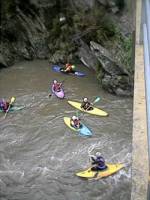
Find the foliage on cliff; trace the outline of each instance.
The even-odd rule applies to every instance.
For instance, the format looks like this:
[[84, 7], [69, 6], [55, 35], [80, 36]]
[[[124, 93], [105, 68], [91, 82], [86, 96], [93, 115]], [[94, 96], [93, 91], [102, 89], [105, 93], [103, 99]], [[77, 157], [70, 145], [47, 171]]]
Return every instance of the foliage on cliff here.
[[[91, 40], [96, 42], [109, 49], [119, 62], [126, 66], [127, 70], [132, 73], [133, 69], [131, 66], [132, 46], [132, 39], [130, 34], [127, 36], [123, 35], [117, 25], [110, 19], [110, 15], [108, 15], [103, 7], [97, 6], [91, 10], [85, 11], [87, 10], [79, 9], [74, 11], [67, 8], [65, 10], [66, 21], [62, 24], [59, 20], [59, 17], [54, 17], [49, 38], [49, 46], [52, 54], [53, 53], [62, 51], [64, 62], [72, 58], [77, 49], [80, 44], [80, 40], [84, 41], [85, 43], [89, 44]], [[118, 1], [118, 2], [121, 8], [124, 6]]]

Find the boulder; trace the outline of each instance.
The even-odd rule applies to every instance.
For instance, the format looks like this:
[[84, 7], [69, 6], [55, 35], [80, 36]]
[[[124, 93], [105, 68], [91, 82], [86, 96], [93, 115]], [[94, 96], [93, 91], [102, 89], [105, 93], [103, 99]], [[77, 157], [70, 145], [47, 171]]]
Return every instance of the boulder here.
[[30, 3], [34, 5], [35, 7], [39, 8], [52, 7], [56, 5], [56, 0], [30, 0]]
[[[41, 11], [44, 10], [48, 8], [48, 9], [52, 9], [53, 5], [54, 7], [56, 3], [56, 1], [52, 1], [50, 2], [45, 0], [45, 1], [28, 0], [28, 3], [16, 1], [16, 8], [14, 8], [14, 13], [13, 13], [9, 13], [9, 19], [7, 13], [8, 11], [4, 9], [3, 16], [2, 15], [3, 19], [2, 29], [1, 31], [3, 40], [2, 40], [1, 44], [1, 48], [4, 53], [5, 60], [7, 64], [8, 65], [12, 65], [13, 63], [23, 59], [31, 60], [35, 58], [43, 59], [48, 58], [49, 50], [47, 43], [48, 37], [49, 37], [49, 33], [45, 25], [45, 13]], [[10, 18], [10, 14], [13, 16], [11, 17]]]
[[93, 8], [95, 4], [95, 0], [81, 0], [83, 1], [79, 0], [69, 0], [69, 2], [72, 8], [73, 7], [75, 10], [81, 8], [79, 9], [85, 10], [92, 9]]
[[92, 52], [96, 56], [106, 73], [113, 75], [128, 75], [128, 73], [126, 69], [124, 69], [126, 68], [117, 63], [117, 61], [115, 61], [112, 55], [103, 47], [99, 44], [95, 42], [91, 41], [90, 44], [90, 48]]
[[89, 68], [93, 68], [95, 70], [97, 69], [98, 61], [98, 60], [91, 50], [90, 49], [88, 45], [82, 41], [81, 43], [80, 41], [81, 44], [78, 50], [78, 53], [77, 54], [80, 60], [83, 64]]
[[55, 64], [64, 63], [66, 59], [66, 57], [65, 52], [64, 52], [57, 50], [55, 53], [49, 56], [49, 62]]
[[107, 8], [109, 8], [109, 10], [115, 14], [115, 13], [119, 12], [119, 8], [116, 0], [81, 0], [83, 1], [79, 0], [69, 0], [70, 5], [72, 6], [74, 10], [79, 9], [79, 8], [86, 11], [87, 10], [91, 9], [97, 5], [96, 3], [98, 2], [101, 5]]
[[0, 53], [0, 68], [7, 67], [8, 66], [5, 60], [4, 59], [3, 55]]
[[119, 12], [119, 8], [116, 0], [97, 0], [99, 3], [107, 8], [109, 8], [110, 11], [115, 14], [118, 12]]
[[124, 66], [120, 65], [106, 49], [99, 44], [92, 41], [90, 43], [90, 48], [98, 60], [100, 64], [100, 72], [102, 73], [100, 77], [101, 77], [101, 83], [103, 88], [110, 92], [114, 94], [127, 96], [132, 94], [133, 90], [130, 74], [128, 72], [125, 68]]
[[130, 77], [124, 76], [113, 76], [106, 74], [104, 74], [102, 80], [101, 79], [101, 84], [103, 88], [104, 89], [109, 92], [116, 95], [123, 96], [131, 96], [133, 95], [133, 91], [130, 83]]

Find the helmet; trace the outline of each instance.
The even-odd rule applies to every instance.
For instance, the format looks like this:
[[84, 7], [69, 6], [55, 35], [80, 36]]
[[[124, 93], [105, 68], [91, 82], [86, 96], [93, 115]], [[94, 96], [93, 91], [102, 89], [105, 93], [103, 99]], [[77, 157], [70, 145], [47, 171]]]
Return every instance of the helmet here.
[[88, 98], [86, 97], [82, 99], [84, 100], [82, 101], [87, 102], [88, 100]]
[[96, 152], [96, 154], [95, 154], [97, 157], [102, 155], [101, 154], [100, 152]]
[[75, 65], [72, 65], [72, 69], [75, 69]]
[[73, 115], [72, 120], [76, 120], [77, 118], [78, 117], [74, 116]]
[[57, 80], [54, 80], [53, 83], [56, 84], [57, 82]]

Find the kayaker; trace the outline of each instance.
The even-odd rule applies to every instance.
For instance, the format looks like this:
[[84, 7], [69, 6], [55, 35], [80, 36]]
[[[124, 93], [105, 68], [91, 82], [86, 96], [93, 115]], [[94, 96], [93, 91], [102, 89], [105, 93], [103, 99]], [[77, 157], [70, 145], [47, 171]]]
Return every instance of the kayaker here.
[[97, 152], [95, 155], [97, 156], [91, 156], [92, 164], [92, 165], [96, 165], [90, 169], [94, 171], [103, 170], [107, 168], [107, 167], [105, 163], [105, 159], [102, 157], [100, 152]]
[[75, 116], [73, 116], [70, 121], [70, 125], [73, 127], [78, 129], [79, 127], [80, 129], [80, 125], [81, 126], [79, 117]]
[[4, 99], [0, 101], [0, 109], [4, 111], [5, 112], [8, 110], [9, 106], [9, 102], [4, 100]]
[[70, 65], [72, 64], [67, 63], [64, 68], [61, 68], [60, 70], [66, 73], [74, 73], [75, 71], [75, 65]]
[[89, 102], [87, 97], [86, 97], [84, 98], [83, 99], [83, 103], [82, 101], [81, 108], [83, 108], [85, 110], [92, 110], [93, 109], [92, 105], [93, 104]]
[[63, 83], [60, 83], [56, 80], [54, 80], [53, 83], [52, 88], [55, 92], [59, 92], [61, 90], [62, 84]]

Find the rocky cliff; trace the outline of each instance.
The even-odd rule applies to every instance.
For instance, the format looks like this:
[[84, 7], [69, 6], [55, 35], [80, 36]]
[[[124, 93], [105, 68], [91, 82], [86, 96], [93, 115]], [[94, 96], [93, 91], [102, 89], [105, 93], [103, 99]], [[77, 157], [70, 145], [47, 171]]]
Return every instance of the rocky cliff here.
[[131, 65], [131, 44], [130, 40], [132, 31], [130, 25], [131, 24], [126, 21], [130, 19], [126, 14], [126, 6], [124, 1], [118, 0], [66, 0], [28, 0], [24, 1], [18, 0], [6, 0], [1, 3], [1, 42], [0, 63], [0, 67], [6, 67], [11, 65], [20, 60], [31, 60], [36, 58], [40, 59], [44, 59], [48, 58], [51, 63], [64, 63], [68, 61], [72, 62], [76, 62], [80, 61], [90, 68], [94, 68], [97, 74], [97, 76], [103, 88], [112, 93], [122, 95], [131, 95], [133, 88], [133, 80], [132, 76], [133, 72], [133, 68]]

